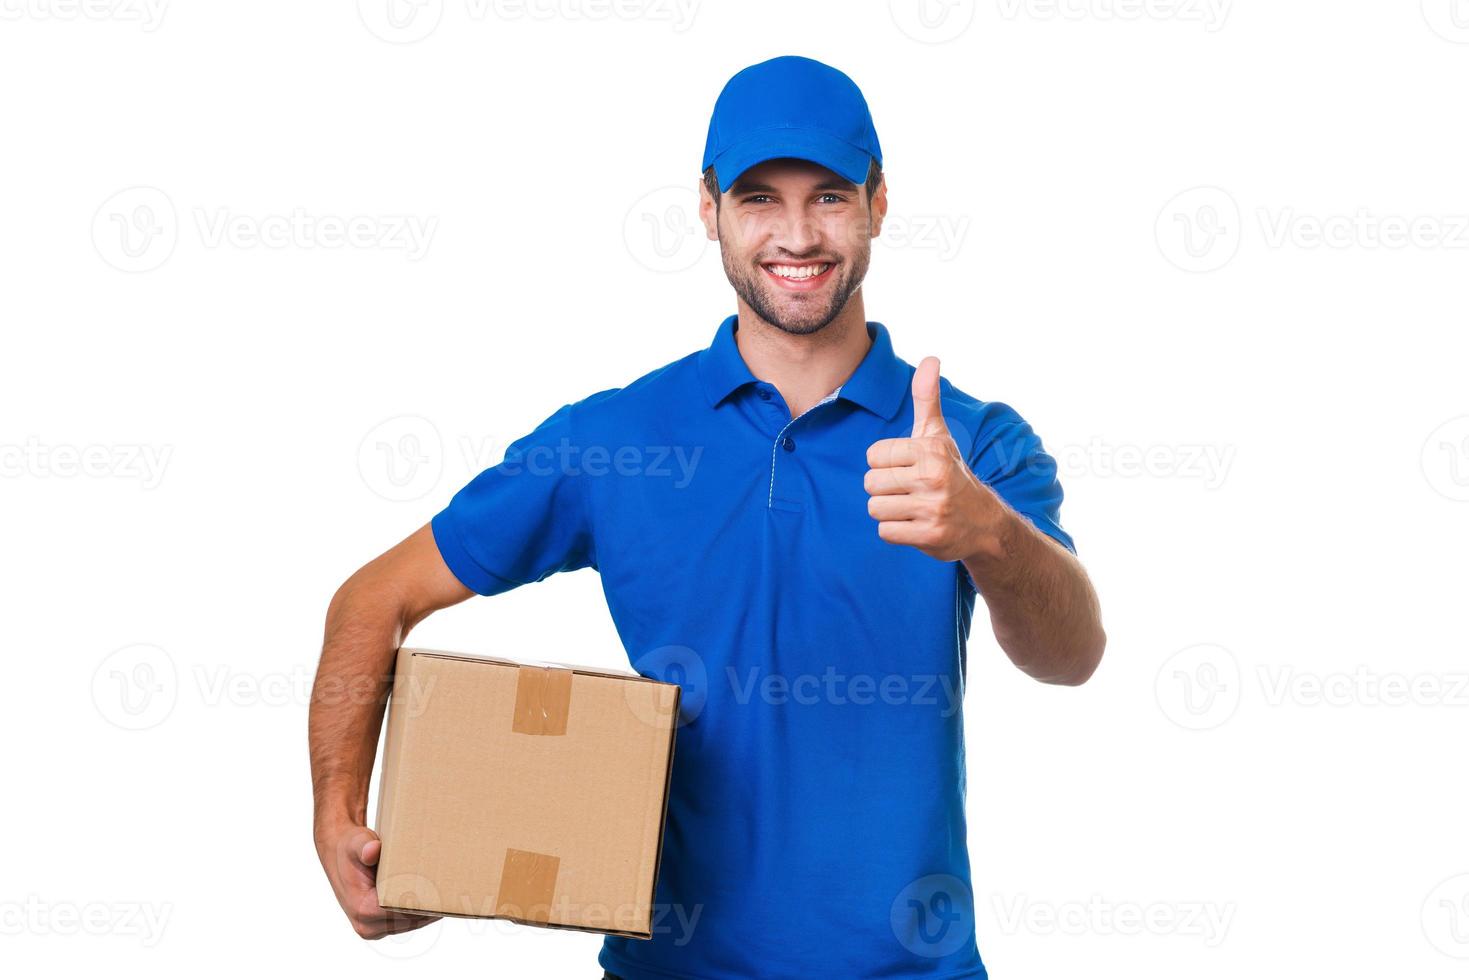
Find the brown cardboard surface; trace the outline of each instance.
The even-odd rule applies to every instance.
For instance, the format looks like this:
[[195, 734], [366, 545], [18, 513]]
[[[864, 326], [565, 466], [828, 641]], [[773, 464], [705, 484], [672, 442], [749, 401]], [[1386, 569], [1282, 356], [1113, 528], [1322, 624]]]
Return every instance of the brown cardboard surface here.
[[636, 675], [560, 665], [531, 664], [451, 652], [405, 647], [399, 651], [380, 783], [377, 830], [384, 843], [377, 869], [378, 900], [385, 908], [469, 917], [504, 918], [523, 923], [648, 938], [651, 934], [652, 901], [662, 840], [680, 688]]

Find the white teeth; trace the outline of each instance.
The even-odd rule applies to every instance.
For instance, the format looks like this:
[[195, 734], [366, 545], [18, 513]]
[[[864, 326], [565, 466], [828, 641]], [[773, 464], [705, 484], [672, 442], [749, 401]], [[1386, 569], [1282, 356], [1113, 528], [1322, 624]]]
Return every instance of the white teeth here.
[[773, 265], [766, 267], [773, 273], [782, 277], [797, 280], [810, 278], [821, 274], [829, 268], [830, 264], [820, 264], [807, 266], [795, 266]]

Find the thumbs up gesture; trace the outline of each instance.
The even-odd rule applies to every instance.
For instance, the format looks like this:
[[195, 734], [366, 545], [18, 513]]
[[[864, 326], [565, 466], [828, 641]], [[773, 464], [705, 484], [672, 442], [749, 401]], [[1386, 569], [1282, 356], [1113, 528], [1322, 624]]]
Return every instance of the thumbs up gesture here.
[[974, 476], [948, 429], [941, 411], [938, 358], [925, 357], [916, 368], [912, 384], [914, 415], [911, 437], [881, 439], [868, 447], [864, 487], [869, 495], [868, 512], [878, 523], [878, 534], [884, 541], [912, 546], [941, 561], [961, 561], [993, 547], [1004, 507], [995, 494]]

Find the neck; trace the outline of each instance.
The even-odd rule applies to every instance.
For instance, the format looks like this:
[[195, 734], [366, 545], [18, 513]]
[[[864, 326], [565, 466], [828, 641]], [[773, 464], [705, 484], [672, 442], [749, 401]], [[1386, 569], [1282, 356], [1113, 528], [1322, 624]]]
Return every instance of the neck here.
[[808, 335], [790, 334], [771, 325], [756, 314], [741, 299], [738, 304], [738, 329], [735, 336], [740, 355], [756, 379], [771, 383], [780, 393], [794, 417], [809, 409], [850, 378], [872, 345], [866, 329], [865, 314], [859, 291], [837, 317], [820, 330]]

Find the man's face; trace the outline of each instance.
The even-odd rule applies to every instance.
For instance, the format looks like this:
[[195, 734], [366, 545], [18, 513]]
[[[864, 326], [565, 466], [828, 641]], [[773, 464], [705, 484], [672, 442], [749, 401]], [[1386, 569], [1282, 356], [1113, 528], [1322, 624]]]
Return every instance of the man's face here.
[[811, 334], [823, 328], [843, 310], [852, 294], [861, 286], [870, 261], [871, 239], [878, 234], [886, 207], [885, 186], [880, 184], [869, 207], [864, 188], [813, 162], [784, 158], [763, 162], [743, 172], [723, 195], [717, 215], [707, 190], [701, 191], [701, 216], [712, 239], [717, 236], [727, 277], [739, 297], [763, 320], [791, 334]]

